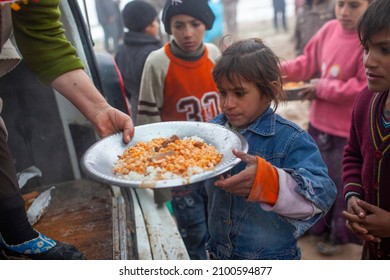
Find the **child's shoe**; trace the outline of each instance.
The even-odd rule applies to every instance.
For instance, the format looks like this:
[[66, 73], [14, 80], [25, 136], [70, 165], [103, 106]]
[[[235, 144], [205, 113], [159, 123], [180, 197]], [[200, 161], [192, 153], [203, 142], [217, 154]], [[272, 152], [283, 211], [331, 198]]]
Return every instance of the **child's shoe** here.
[[317, 244], [317, 248], [318, 252], [324, 255], [328, 256], [332, 256], [337, 254], [340, 253], [341, 249], [341, 246], [328, 242], [320, 242]]

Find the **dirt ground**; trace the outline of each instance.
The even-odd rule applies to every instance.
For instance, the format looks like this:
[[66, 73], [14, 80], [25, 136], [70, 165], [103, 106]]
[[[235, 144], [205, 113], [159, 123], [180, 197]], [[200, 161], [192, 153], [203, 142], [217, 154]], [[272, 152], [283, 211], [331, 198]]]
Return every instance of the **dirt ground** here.
[[[289, 32], [285, 33], [286, 32], [275, 33], [271, 22], [267, 21], [266, 22], [248, 23], [239, 25], [240, 37], [261, 37], [269, 47], [283, 60], [287, 60], [295, 57], [293, 37], [294, 18], [290, 18], [288, 23], [289, 27]], [[362, 246], [354, 244], [350, 244], [342, 245], [340, 252], [332, 256], [324, 256], [317, 251], [316, 246], [323, 238], [310, 235], [306, 235], [299, 240], [299, 245], [302, 252], [302, 260], [358, 260], [361, 256]], [[296, 123], [305, 129], [307, 129], [308, 121], [308, 111], [310, 103], [307, 101], [289, 101], [287, 104], [280, 106], [277, 112], [286, 118]]]

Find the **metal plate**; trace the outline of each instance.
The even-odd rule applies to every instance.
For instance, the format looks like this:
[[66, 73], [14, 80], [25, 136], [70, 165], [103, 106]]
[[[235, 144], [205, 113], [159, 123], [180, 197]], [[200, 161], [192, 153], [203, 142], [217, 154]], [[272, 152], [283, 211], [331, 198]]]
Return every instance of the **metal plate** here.
[[302, 100], [303, 96], [300, 92], [305, 89], [312, 86], [311, 84], [307, 83], [304, 84], [300, 86], [290, 87], [288, 87], [284, 88], [287, 98], [287, 100], [291, 101], [298, 100]]
[[[83, 156], [81, 162], [83, 170], [90, 176], [98, 181], [122, 187], [141, 188], [159, 188], [179, 186], [202, 181], [221, 174], [229, 170], [241, 161], [233, 155], [232, 149], [235, 148], [244, 152], [248, 152], [248, 144], [245, 138], [240, 134], [234, 132], [220, 125], [208, 123], [200, 122], [176, 121], [178, 122], [164, 122], [145, 125], [135, 127], [135, 133], [132, 141], [128, 144], [124, 144], [122, 140], [122, 132], [102, 139], [89, 148]], [[140, 141], [145, 142], [160, 137], [170, 137], [175, 134], [181, 138], [193, 136], [197, 136], [205, 140], [206, 143], [211, 144], [223, 155], [221, 162], [213, 169], [199, 174], [184, 178], [180, 178], [165, 180], [149, 181], [132, 181], [121, 178], [113, 173], [112, 169], [119, 156], [129, 147]]]

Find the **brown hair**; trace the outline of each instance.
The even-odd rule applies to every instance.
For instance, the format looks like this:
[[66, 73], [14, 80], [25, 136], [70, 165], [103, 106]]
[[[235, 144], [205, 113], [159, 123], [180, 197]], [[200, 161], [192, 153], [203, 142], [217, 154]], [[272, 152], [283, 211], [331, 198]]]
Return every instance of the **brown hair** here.
[[[276, 110], [279, 104], [285, 100], [283, 89], [283, 80], [280, 68], [280, 63], [279, 59], [270, 48], [265, 45], [261, 39], [257, 38], [248, 38], [250, 39], [239, 40], [234, 42], [223, 51], [221, 57], [217, 60], [212, 73], [214, 81], [219, 84], [224, 77], [232, 84], [237, 86], [235, 83], [241, 79], [246, 81], [255, 83], [261, 93], [269, 99], [270, 103], [273, 101], [274, 105], [274, 110]], [[222, 45], [227, 41], [227, 36], [221, 42]]]

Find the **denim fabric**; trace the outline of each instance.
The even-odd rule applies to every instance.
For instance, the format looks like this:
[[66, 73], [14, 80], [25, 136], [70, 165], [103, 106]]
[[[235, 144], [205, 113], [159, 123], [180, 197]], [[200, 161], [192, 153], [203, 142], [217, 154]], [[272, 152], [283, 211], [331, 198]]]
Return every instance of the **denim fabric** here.
[[189, 185], [183, 186], [176, 188], [172, 188], [171, 192], [172, 194], [172, 205], [179, 230], [184, 242], [189, 255], [191, 259], [197, 259], [204, 260], [208, 258], [205, 246], [209, 236], [207, 226], [207, 194], [204, 186], [201, 182]]
[[[264, 211], [259, 203], [248, 202], [245, 198], [228, 193], [214, 186], [215, 178], [206, 181], [205, 183], [209, 197], [209, 230], [210, 238], [207, 248], [212, 256], [218, 259], [300, 259], [301, 255], [300, 250], [297, 245], [297, 239], [301, 236], [330, 208], [336, 197], [336, 189], [334, 184], [327, 174], [327, 168], [323, 162], [317, 146], [310, 135], [293, 123], [284, 119], [277, 115], [270, 108], [247, 128], [239, 132], [249, 141], [249, 154], [262, 157], [276, 167], [281, 168], [290, 174], [298, 184], [296, 191], [301, 194], [319, 208], [322, 212], [306, 220], [291, 219], [277, 214], [271, 211]], [[225, 125], [227, 121], [226, 116], [220, 115], [211, 121], [218, 124]], [[241, 162], [231, 170], [232, 175], [238, 173], [245, 168], [245, 163]]]

